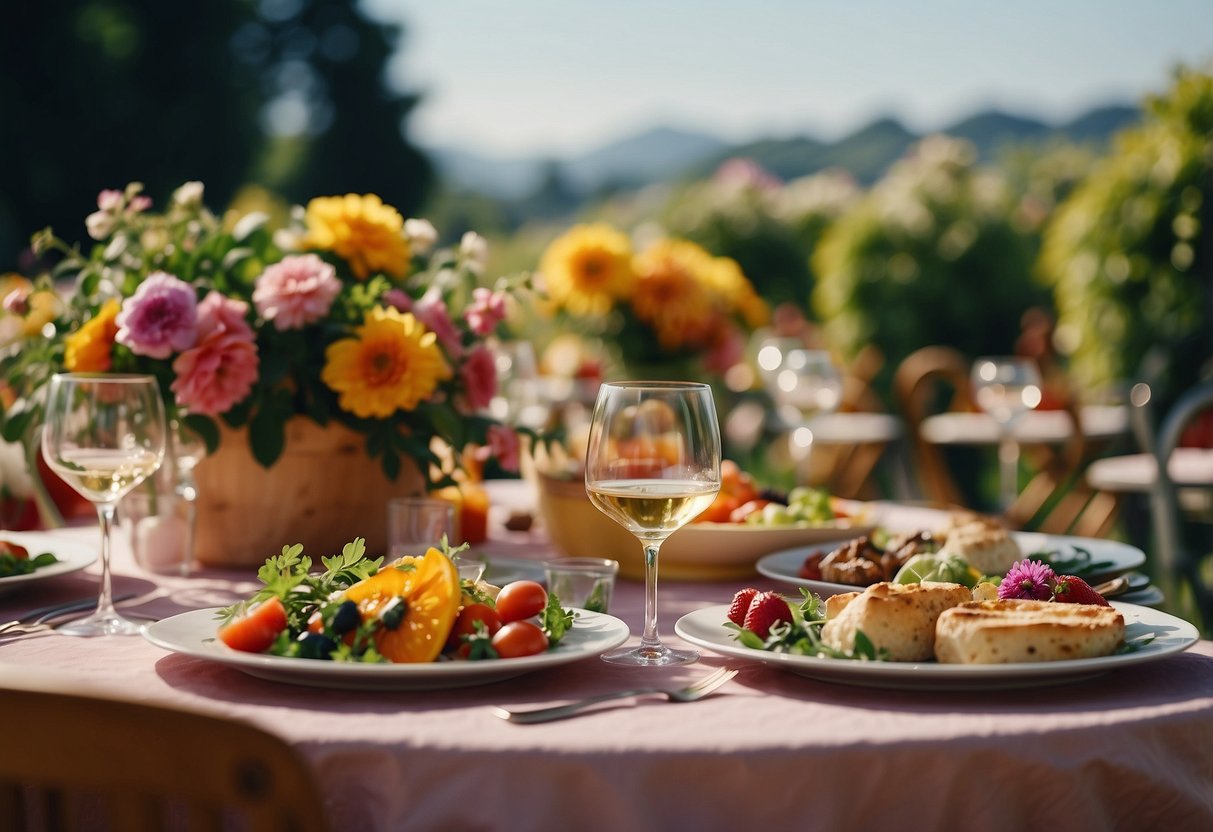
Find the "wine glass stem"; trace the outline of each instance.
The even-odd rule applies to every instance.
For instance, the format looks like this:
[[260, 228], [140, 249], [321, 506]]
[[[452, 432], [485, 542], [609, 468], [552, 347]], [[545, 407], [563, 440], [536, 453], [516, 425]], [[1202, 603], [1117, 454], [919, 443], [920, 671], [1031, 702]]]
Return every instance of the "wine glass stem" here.
[[661, 644], [657, 634], [657, 609], [656, 602], [658, 557], [661, 541], [643, 542], [645, 562], [645, 597], [644, 622], [640, 648], [643, 651], [661, 649]]
[[115, 517], [115, 504], [111, 502], [97, 504], [98, 519], [101, 532], [101, 586], [96, 615], [101, 616], [111, 616], [116, 615], [112, 597], [111, 574], [111, 531]]
[[999, 449], [1001, 492], [1001, 501], [1003, 510], [1009, 509], [1014, 502], [1018, 494], [1018, 477], [1019, 445], [1011, 433], [1007, 432], [1003, 436], [1000, 442]]

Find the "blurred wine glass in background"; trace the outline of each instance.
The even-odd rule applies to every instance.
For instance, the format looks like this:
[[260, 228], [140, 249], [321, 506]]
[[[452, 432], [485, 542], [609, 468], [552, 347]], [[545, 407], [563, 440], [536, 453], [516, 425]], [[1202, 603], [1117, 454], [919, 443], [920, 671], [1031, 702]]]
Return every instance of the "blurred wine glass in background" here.
[[999, 424], [1000, 498], [1001, 507], [1005, 510], [1013, 504], [1018, 494], [1019, 445], [1015, 438], [1015, 426], [1025, 414], [1039, 406], [1043, 396], [1041, 376], [1035, 362], [1030, 359], [1014, 356], [982, 356], [974, 362], [971, 373], [974, 401]]

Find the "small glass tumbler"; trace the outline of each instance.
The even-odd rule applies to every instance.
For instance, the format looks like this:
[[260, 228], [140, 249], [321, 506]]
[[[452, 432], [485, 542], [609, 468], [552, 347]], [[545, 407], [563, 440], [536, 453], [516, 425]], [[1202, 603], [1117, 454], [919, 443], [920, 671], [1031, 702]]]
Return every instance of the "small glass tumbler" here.
[[140, 568], [158, 574], [188, 576], [192, 567], [194, 548], [195, 504], [193, 500], [176, 492], [138, 487], [122, 498], [118, 510], [119, 527], [123, 529], [135, 560]]
[[444, 535], [450, 543], [456, 540], [455, 506], [452, 502], [435, 498], [403, 497], [390, 500], [388, 504], [388, 537], [390, 558], [398, 558], [404, 556], [422, 556], [429, 547], [439, 547]]
[[608, 612], [619, 563], [615, 560], [585, 557], [553, 559], [544, 563], [545, 574], [548, 592], [556, 595], [562, 605], [603, 613]]

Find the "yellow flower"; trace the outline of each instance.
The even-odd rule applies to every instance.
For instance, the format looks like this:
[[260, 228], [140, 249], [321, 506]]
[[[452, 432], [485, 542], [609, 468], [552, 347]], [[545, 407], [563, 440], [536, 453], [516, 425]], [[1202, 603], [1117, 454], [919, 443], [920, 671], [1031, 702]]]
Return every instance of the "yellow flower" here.
[[652, 326], [661, 346], [668, 349], [708, 344], [719, 327], [723, 304], [720, 295], [713, 291], [708, 281], [714, 258], [698, 245], [685, 240], [665, 239], [656, 243], [636, 258], [637, 279], [632, 299], [632, 307], [637, 319]]
[[118, 329], [116, 318], [121, 308], [118, 299], [109, 299], [101, 308], [96, 315], [85, 323], [75, 332], [65, 338], [65, 368], [71, 372], [106, 372], [112, 367], [111, 351]]
[[708, 274], [708, 281], [724, 297], [729, 308], [738, 312], [748, 327], [752, 329], [760, 327], [769, 322], [770, 310], [765, 300], [759, 296], [737, 262], [731, 258], [716, 257]]
[[577, 225], [550, 244], [542, 256], [540, 267], [550, 298], [557, 308], [564, 307], [572, 314], [582, 316], [608, 314], [616, 300], [626, 298], [630, 293], [635, 277], [632, 267], [632, 248], [627, 236], [606, 224]]
[[305, 247], [333, 251], [347, 261], [355, 276], [361, 280], [376, 272], [383, 272], [395, 278], [402, 278], [406, 275], [410, 254], [409, 245], [403, 231], [404, 219], [396, 209], [384, 204], [376, 194], [314, 198], [308, 203], [305, 214], [306, 233], [302, 242]]
[[352, 337], [336, 341], [326, 349], [326, 363], [321, 376], [324, 383], [339, 394], [339, 406], [361, 418], [387, 418], [397, 410], [411, 410], [433, 393], [440, 381], [450, 378], [452, 374], [437, 344], [437, 337], [410, 313], [402, 313], [392, 308], [375, 307]]

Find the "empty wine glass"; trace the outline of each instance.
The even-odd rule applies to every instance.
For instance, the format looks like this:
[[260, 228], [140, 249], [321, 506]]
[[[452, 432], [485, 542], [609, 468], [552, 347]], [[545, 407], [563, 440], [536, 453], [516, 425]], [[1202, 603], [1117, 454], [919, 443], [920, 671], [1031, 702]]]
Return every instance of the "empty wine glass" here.
[[79, 374], [54, 374], [46, 396], [42, 449], [48, 464], [60, 477], [96, 506], [101, 534], [101, 581], [97, 610], [90, 616], [59, 628], [61, 633], [83, 636], [137, 634], [143, 626], [118, 614], [113, 605], [110, 568], [111, 532], [119, 499], [160, 467], [166, 448], [166, 427], [163, 404], [156, 378], [147, 375]]
[[639, 648], [621, 648], [603, 655], [605, 661], [646, 666], [686, 664], [698, 659], [696, 651], [669, 648], [658, 639], [656, 595], [659, 551], [663, 541], [711, 505], [720, 487], [721, 442], [715, 406], [710, 386], [695, 382], [609, 382], [600, 387], [591, 423], [586, 461], [585, 488], [594, 506], [637, 537], [645, 553], [645, 609], [643, 635]]
[[782, 419], [790, 428], [788, 443], [793, 459], [802, 463], [809, 459], [813, 442], [812, 422], [818, 415], [835, 411], [842, 399], [842, 380], [841, 375], [828, 350], [794, 348], [784, 352], [782, 361], [773, 378], [774, 395]]
[[983, 356], [974, 361], [971, 373], [971, 381], [976, 404], [998, 423], [1000, 433], [999, 448], [1000, 474], [1000, 502], [1004, 510], [1012, 505], [1018, 494], [1018, 477], [1019, 445], [1014, 436], [1015, 425], [1025, 413], [1036, 408], [1042, 400], [1042, 383], [1039, 371], [1033, 360], [1012, 356]]

